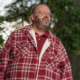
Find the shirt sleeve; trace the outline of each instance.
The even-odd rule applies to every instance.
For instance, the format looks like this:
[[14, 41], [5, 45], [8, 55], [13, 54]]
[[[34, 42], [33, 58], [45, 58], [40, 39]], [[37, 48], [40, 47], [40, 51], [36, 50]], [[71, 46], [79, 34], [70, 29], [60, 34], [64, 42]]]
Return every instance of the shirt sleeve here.
[[4, 76], [4, 73], [6, 69], [8, 63], [10, 50], [11, 48], [11, 34], [10, 36], [6, 42], [4, 46], [0, 51], [0, 80], [3, 80]]
[[61, 72], [61, 80], [73, 80], [71, 67], [67, 53], [63, 45], [62, 46], [62, 42], [59, 47], [59, 59]]

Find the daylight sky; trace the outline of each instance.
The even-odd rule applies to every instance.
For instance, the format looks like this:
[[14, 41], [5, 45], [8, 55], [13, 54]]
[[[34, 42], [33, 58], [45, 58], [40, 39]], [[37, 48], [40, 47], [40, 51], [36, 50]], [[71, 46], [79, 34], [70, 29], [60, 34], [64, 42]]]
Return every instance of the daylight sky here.
[[[5, 6], [13, 2], [14, 1], [16, 0], [0, 0], [0, 15], [4, 15], [5, 11], [4, 6]], [[30, 1], [29, 1], [27, 5], [30, 6], [31, 2], [33, 5], [35, 3], [39, 3], [39, 1], [36, 2], [36, 0], [32, 0]]]
[[5, 6], [13, 2], [11, 1], [13, 0], [0, 0], [0, 15], [4, 15], [5, 12], [4, 7]]

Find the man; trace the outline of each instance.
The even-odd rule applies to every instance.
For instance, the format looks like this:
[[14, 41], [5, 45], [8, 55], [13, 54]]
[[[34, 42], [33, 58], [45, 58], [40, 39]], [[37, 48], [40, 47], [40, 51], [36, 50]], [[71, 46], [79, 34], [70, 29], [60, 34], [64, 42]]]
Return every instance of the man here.
[[60, 40], [50, 32], [49, 28], [50, 26], [50, 17], [51, 13], [49, 8], [45, 5], [44, 4], [40, 4], [36, 6], [35, 6], [32, 11], [31, 17], [32, 23], [32, 25], [27, 26], [23, 28], [13, 32], [12, 33], [5, 44], [0, 53], [0, 80], [73, 80], [72, 78], [72, 74], [69, 60], [66, 52], [65, 49], [62, 44]]

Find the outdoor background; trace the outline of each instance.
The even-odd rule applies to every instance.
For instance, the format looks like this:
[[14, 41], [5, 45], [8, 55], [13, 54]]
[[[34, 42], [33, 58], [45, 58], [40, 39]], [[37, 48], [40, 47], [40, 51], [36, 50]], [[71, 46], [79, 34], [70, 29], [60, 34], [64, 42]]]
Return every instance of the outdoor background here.
[[57, 36], [61, 40], [63, 44], [66, 49], [71, 65], [73, 76], [73, 80], [80, 80], [80, 0], [0, 0], [0, 50], [3, 47], [6, 41], [11, 33], [12, 32], [25, 26], [26, 25], [27, 25], [31, 24], [30, 16], [32, 7], [36, 4], [42, 3], [40, 4], [46, 4], [50, 9], [53, 15], [51, 18], [51, 30], [53, 34]]

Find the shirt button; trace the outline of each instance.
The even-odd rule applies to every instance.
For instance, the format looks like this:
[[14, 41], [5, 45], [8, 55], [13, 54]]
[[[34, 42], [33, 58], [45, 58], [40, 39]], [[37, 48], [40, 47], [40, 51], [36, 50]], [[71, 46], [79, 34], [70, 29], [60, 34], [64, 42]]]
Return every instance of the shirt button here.
[[37, 75], [37, 71], [35, 71], [35, 78]]
[[37, 39], [40, 40], [40, 38]]
[[38, 36], [37, 34], [36, 36]]

